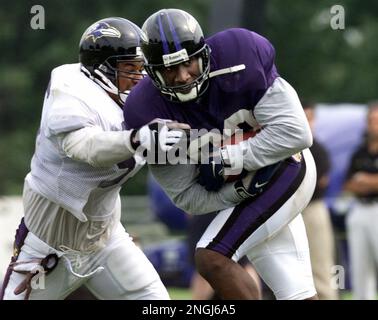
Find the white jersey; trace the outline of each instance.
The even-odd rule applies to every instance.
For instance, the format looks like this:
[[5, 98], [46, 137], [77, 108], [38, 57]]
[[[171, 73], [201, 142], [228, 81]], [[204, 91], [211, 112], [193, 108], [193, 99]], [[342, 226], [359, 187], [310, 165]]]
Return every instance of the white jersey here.
[[31, 189], [69, 211], [82, 222], [89, 220], [107, 220], [112, 213], [119, 198], [119, 191], [122, 184], [140, 170], [144, 163], [141, 159], [132, 158], [120, 164], [98, 167], [72, 159], [63, 151], [62, 140], [67, 133], [87, 127], [95, 127], [102, 131], [123, 131], [123, 111], [109, 96], [104, 90], [83, 74], [80, 70], [80, 64], [70, 64], [55, 68], [52, 72], [49, 87], [46, 93], [43, 107], [41, 123], [36, 142], [36, 148], [31, 164], [31, 172], [27, 175], [26, 180]]

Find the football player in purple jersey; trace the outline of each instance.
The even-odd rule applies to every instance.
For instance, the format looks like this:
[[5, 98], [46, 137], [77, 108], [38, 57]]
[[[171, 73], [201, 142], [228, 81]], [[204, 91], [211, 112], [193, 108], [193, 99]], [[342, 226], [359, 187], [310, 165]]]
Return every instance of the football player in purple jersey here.
[[[278, 73], [274, 62], [276, 50], [265, 37], [249, 30], [238, 28], [228, 29], [205, 39], [200, 26], [193, 16], [184, 11], [176, 9], [163, 9], [151, 15], [145, 22], [142, 28], [146, 35], [142, 45], [148, 76], [134, 88], [125, 104], [124, 113], [125, 124], [128, 129], [141, 127], [155, 118], [169, 119], [189, 124], [193, 129], [205, 129], [231, 133], [237, 130], [259, 130], [258, 134], [237, 144], [214, 147], [208, 158], [201, 158], [201, 163], [163, 164], [149, 165], [152, 173], [176, 205], [188, 213], [201, 214], [218, 211], [217, 215], [198, 242], [195, 256], [197, 269], [211, 285], [219, 296], [225, 299], [258, 299], [255, 283], [236, 262], [245, 254], [251, 260], [260, 276], [272, 289], [277, 299], [315, 299], [316, 295], [312, 275], [306, 232], [300, 212], [305, 208], [311, 198], [315, 186], [316, 172], [313, 159], [308, 149], [312, 143], [312, 134], [296, 92]], [[226, 175], [233, 172], [243, 173], [237, 182], [226, 182]]]

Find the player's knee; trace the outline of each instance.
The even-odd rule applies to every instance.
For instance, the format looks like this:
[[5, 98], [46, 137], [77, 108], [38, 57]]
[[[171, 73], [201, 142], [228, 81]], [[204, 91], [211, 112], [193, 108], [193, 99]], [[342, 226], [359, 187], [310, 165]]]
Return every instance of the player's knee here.
[[157, 279], [151, 283], [147, 286], [140, 289], [132, 292], [128, 292], [121, 297], [119, 297], [120, 299], [131, 300], [170, 300], [170, 297], [168, 291], [160, 280], [161, 279]]
[[214, 251], [202, 248], [196, 250], [195, 257], [196, 268], [201, 275], [206, 278], [211, 275], [216, 275], [224, 272], [228, 267], [229, 263], [233, 263], [232, 260]]

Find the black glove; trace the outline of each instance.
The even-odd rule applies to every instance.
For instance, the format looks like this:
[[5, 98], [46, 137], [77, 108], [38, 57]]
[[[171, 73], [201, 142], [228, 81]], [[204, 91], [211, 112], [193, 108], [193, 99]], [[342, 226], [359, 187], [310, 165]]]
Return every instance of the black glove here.
[[264, 191], [274, 174], [276, 173], [282, 162], [283, 161], [278, 162], [273, 164], [262, 168], [256, 171], [254, 175], [248, 175], [243, 179], [240, 180], [235, 183], [235, 188], [237, 192], [240, 197], [245, 199], [256, 196]]
[[209, 156], [208, 163], [204, 164], [200, 164], [199, 168], [199, 172], [198, 183], [205, 187], [206, 191], [217, 191], [224, 185], [225, 181], [223, 174], [224, 172], [224, 165], [222, 160], [220, 156]]

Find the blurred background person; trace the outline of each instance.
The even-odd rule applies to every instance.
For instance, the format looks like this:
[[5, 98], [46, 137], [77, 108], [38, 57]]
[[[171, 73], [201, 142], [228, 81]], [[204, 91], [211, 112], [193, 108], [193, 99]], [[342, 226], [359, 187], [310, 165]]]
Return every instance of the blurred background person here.
[[[302, 213], [309, 242], [311, 262], [313, 275], [316, 289], [320, 300], [333, 300], [338, 299], [338, 293], [336, 289], [332, 287], [332, 268], [335, 264], [335, 246], [333, 229], [329, 210], [323, 198], [329, 182], [330, 161], [328, 153], [324, 146], [314, 137], [313, 144], [310, 149], [313, 155], [315, 161], [317, 172], [317, 182], [315, 191], [310, 203]], [[304, 101], [302, 104], [312, 131], [314, 134], [314, 126], [315, 116], [314, 103]]]
[[356, 200], [353, 206], [348, 214], [346, 224], [350, 258], [353, 299], [368, 300], [376, 299], [377, 291], [378, 242], [378, 100], [369, 104], [369, 108], [367, 118], [367, 128], [365, 140], [361, 145], [354, 153], [351, 160], [346, 182], [344, 186], [345, 190], [350, 192], [355, 196]]

